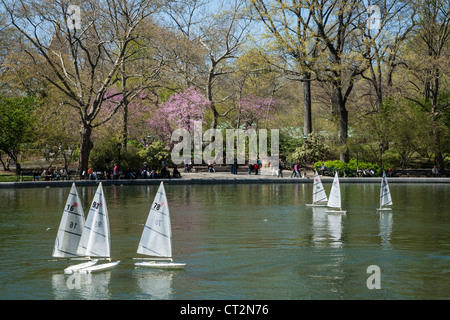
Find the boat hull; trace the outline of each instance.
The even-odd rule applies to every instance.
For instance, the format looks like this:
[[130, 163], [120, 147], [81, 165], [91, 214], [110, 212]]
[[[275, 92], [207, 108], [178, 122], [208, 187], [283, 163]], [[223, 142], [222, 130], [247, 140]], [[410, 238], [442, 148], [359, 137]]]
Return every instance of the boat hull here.
[[392, 211], [392, 208], [388, 207], [380, 207], [382, 208], [378, 208], [375, 210], [380, 211]]
[[333, 214], [346, 214], [347, 211], [343, 210], [327, 210], [326, 213]]
[[64, 274], [72, 274], [76, 272], [78, 272], [83, 269], [86, 268], [94, 266], [98, 261], [98, 259], [95, 259], [93, 260], [79, 264], [70, 266], [65, 269], [64, 270]]
[[105, 264], [95, 265], [90, 267], [84, 268], [79, 271], [80, 273], [85, 274], [90, 273], [103, 271], [112, 269], [116, 267], [120, 262], [121, 261], [115, 261], [117, 262], [103, 263]]

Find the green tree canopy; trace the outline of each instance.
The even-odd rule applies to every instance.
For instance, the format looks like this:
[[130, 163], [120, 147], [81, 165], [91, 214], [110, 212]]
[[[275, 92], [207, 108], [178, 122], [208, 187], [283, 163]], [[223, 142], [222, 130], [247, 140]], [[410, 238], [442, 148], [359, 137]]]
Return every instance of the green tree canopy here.
[[[20, 173], [21, 167], [18, 161], [21, 150], [22, 144], [31, 141], [33, 137], [34, 121], [33, 114], [37, 105], [36, 98], [29, 96], [25, 97], [11, 98], [0, 97], [0, 150], [8, 155], [16, 164], [16, 171]], [[9, 167], [2, 162], [5, 170], [9, 170]]]

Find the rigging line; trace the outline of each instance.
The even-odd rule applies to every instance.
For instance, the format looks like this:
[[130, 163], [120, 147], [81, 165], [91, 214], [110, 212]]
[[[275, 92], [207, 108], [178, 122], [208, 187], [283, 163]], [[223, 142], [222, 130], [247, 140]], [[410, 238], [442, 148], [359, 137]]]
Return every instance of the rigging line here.
[[85, 226], [84, 228], [85, 228], [91, 231], [96, 234], [106, 238], [107, 237], [106, 234], [103, 234], [97, 231], [96, 231], [89, 227]]
[[162, 256], [162, 254], [160, 254], [160, 253], [145, 246], [141, 244], [140, 245], [141, 247], [146, 250], [154, 253], [158, 256]]
[[322, 189], [318, 191], [313, 193], [313, 195], [317, 194], [318, 193], [323, 192], [326, 190]]
[[386, 192], [380, 195], [380, 198], [384, 198], [386, 196], [390, 194], [389, 190], [388, 192]]
[[65, 212], [79, 216], [83, 216], [79, 213], [74, 212], [64, 209], [64, 213]]
[[156, 230], [151, 228], [151, 227], [146, 225], [145, 228], [147, 228], [152, 231], [153, 231], [162, 236], [166, 237], [170, 239], [170, 236], [162, 233]]

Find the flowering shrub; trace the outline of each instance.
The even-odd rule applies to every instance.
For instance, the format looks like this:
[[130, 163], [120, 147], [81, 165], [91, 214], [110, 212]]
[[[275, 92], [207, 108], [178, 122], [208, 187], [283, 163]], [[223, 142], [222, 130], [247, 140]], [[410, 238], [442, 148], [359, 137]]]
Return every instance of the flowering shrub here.
[[249, 95], [239, 101], [240, 111], [242, 119], [241, 120], [242, 122], [247, 124], [248, 127], [253, 127], [257, 126], [258, 122], [270, 121], [274, 119], [274, 115], [273, 115], [276, 110], [275, 105], [275, 101], [271, 98], [260, 98], [253, 95]]

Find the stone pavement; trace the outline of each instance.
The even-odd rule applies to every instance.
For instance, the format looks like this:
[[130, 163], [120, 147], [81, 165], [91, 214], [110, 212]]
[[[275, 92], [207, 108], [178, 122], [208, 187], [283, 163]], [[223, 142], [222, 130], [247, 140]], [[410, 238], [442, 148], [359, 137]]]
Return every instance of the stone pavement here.
[[[104, 186], [113, 185], [158, 185], [162, 180], [166, 184], [252, 184], [279, 183], [313, 183], [313, 171], [308, 171], [305, 178], [290, 178], [292, 171], [283, 170], [283, 178], [278, 178], [276, 174], [267, 169], [262, 169], [258, 175], [250, 174], [240, 171], [236, 176], [228, 172], [220, 172], [212, 173], [208, 172], [188, 173], [181, 172], [182, 179], [135, 179], [131, 180], [127, 179], [115, 180], [101, 180]], [[74, 182], [79, 186], [96, 186], [101, 181], [89, 180], [70, 180], [68, 181], [37, 181], [15, 182], [0, 182], [0, 188], [40, 187], [68, 187]], [[450, 178], [408, 178], [402, 177], [398, 178], [388, 178], [388, 183], [450, 183]], [[380, 177], [351, 177], [349, 178], [340, 178], [340, 183], [381, 183]], [[322, 183], [331, 183], [334, 177], [321, 176]]]

